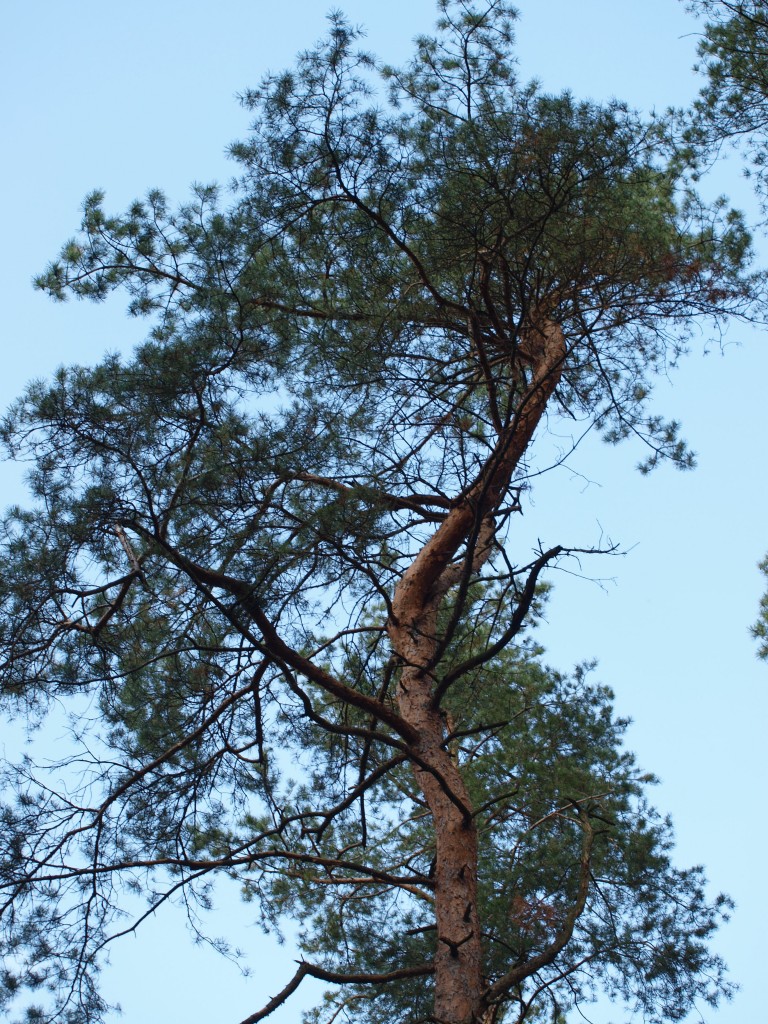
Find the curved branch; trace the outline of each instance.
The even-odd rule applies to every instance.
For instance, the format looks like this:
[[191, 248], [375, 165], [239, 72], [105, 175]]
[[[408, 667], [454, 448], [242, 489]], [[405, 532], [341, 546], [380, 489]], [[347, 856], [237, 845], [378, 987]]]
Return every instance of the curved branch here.
[[274, 624], [262, 608], [249, 584], [245, 581], [197, 564], [185, 556], [162, 538], [154, 535], [139, 524], [128, 521], [124, 525], [135, 530], [149, 541], [158, 544], [172, 563], [184, 572], [196, 583], [223, 590], [236, 598], [241, 607], [248, 613], [261, 633], [265, 649], [273, 656], [304, 676], [323, 690], [341, 701], [365, 712], [388, 726], [408, 743], [415, 743], [419, 737], [417, 731], [390, 707], [383, 702], [360, 692], [342, 682], [288, 645], [279, 634]]
[[475, 524], [495, 514], [515, 469], [525, 452], [544, 413], [546, 406], [560, 379], [567, 350], [561, 327], [547, 319], [542, 327], [530, 328], [527, 349], [535, 363], [535, 370], [531, 384], [509, 428], [499, 440], [492, 457], [484, 466], [475, 482], [460, 498], [402, 576], [393, 598], [393, 618], [395, 623], [407, 623], [425, 607], [435, 586]]
[[327, 970], [302, 960], [295, 974], [288, 984], [259, 1011], [244, 1019], [240, 1024], [258, 1024], [286, 1001], [299, 986], [304, 978], [308, 976], [336, 985], [359, 984], [381, 985], [407, 978], [421, 977], [433, 974], [434, 968], [430, 963], [415, 967], [405, 968], [382, 974], [368, 974], [364, 973], [348, 974]]
[[494, 644], [470, 658], [443, 676], [436, 688], [432, 700], [432, 706], [436, 708], [452, 683], [469, 671], [487, 662], [503, 650], [520, 630], [532, 604], [539, 575], [548, 562], [563, 552], [562, 546], [557, 546], [545, 552], [534, 562], [508, 627]]
[[577, 921], [585, 907], [589, 890], [590, 878], [591, 857], [594, 840], [594, 832], [587, 812], [574, 800], [573, 805], [584, 833], [584, 838], [580, 860], [579, 887], [576, 899], [566, 917], [562, 927], [550, 945], [538, 955], [523, 963], [515, 966], [485, 991], [483, 999], [487, 1003], [495, 1003], [504, 997], [512, 988], [537, 971], [553, 962], [571, 939]]

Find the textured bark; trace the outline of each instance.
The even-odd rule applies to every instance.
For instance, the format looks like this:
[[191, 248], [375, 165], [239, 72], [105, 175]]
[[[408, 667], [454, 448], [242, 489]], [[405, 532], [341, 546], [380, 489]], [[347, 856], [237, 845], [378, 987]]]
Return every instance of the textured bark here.
[[477, 832], [472, 808], [460, 768], [446, 748], [444, 719], [434, 699], [435, 689], [431, 668], [438, 648], [437, 621], [441, 601], [466, 570], [477, 571], [490, 554], [497, 511], [504, 500], [515, 471], [532, 438], [561, 375], [565, 346], [561, 330], [549, 320], [529, 331], [522, 353], [533, 366], [532, 381], [518, 404], [518, 411], [509, 426], [500, 432], [495, 449], [473, 484], [456, 500], [452, 509], [403, 575], [393, 595], [392, 612], [388, 628], [393, 650], [402, 665], [397, 699], [400, 714], [419, 739], [409, 744], [414, 760], [416, 778], [432, 815], [436, 845], [435, 888], [437, 939], [435, 955], [435, 1019], [443, 1024], [483, 1024], [491, 1010], [485, 1005], [481, 929], [477, 905], [478, 871]]
[[480, 928], [477, 910], [477, 835], [468, 794], [458, 767], [444, 746], [444, 724], [440, 712], [432, 706], [432, 678], [423, 666], [428, 663], [436, 645], [434, 632], [435, 608], [421, 618], [418, 630], [395, 631], [398, 653], [404, 661], [397, 700], [401, 714], [421, 737], [412, 750], [419, 763], [415, 768], [415, 775], [432, 814], [436, 841], [435, 883], [437, 939], [435, 955], [436, 1018], [453, 1024], [469, 1024], [475, 1020], [483, 988]]

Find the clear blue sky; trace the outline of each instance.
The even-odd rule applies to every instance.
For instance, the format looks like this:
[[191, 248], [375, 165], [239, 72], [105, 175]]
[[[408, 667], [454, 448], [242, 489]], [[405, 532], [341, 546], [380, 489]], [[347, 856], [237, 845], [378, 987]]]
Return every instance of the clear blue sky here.
[[[695, 351], [659, 391], [659, 410], [680, 418], [699, 457], [699, 469], [686, 475], [664, 468], [646, 480], [632, 470], [640, 452], [588, 443], [571, 465], [540, 481], [520, 526], [520, 557], [537, 541], [587, 546], [607, 533], [628, 551], [627, 557], [583, 565], [584, 577], [604, 576], [604, 584], [559, 572], [542, 640], [553, 664], [564, 668], [592, 656], [600, 660], [599, 678], [616, 689], [618, 709], [636, 719], [629, 738], [643, 766], [662, 777], [655, 801], [676, 820], [680, 864], [705, 863], [714, 890], [730, 891], [738, 911], [717, 942], [743, 989], [732, 1004], [704, 1017], [720, 1024], [764, 1020], [765, 815], [757, 800], [765, 789], [768, 666], [757, 663], [747, 627], [755, 617], [761, 582], [754, 565], [768, 546], [765, 439], [768, 356], [764, 334], [733, 325], [724, 353]], [[279, 11], [263, 0], [134, 0], [129, 5], [92, 0], [17, 0], [5, 6], [0, 53], [2, 120], [6, 156], [0, 168], [5, 199], [0, 280], [4, 355], [0, 403], [6, 406], [31, 377], [50, 374], [60, 362], [95, 360], [106, 349], [123, 348], [141, 336], [142, 324], [125, 320], [119, 300], [96, 307], [74, 303], [58, 307], [30, 289], [30, 280], [76, 229], [82, 196], [93, 187], [104, 187], [115, 210], [155, 185], [181, 201], [191, 181], [226, 180], [234, 171], [223, 155], [228, 142], [246, 133], [248, 118], [233, 97], [323, 34], [326, 4], [309, 0], [285, 0]], [[519, 48], [522, 77], [538, 77], [545, 88], [600, 99], [616, 96], [646, 110], [687, 102], [698, 88], [692, 72], [696, 27], [678, 0], [520, 0]], [[243, 982], [236, 970], [203, 948], [192, 948], [181, 919], [150, 921], [144, 933], [115, 949], [106, 991], [123, 1004], [126, 1024], [183, 1021], [187, 1024], [234, 1024], [263, 1004], [292, 975], [292, 950], [260, 938], [232, 893], [221, 893], [222, 912], [211, 928], [250, 950], [254, 976]], [[392, 64], [406, 58], [413, 35], [429, 29], [435, 17], [431, 0], [339, 3], [355, 21], [368, 25], [370, 48]], [[706, 188], [730, 191], [743, 206], [752, 201], [733, 160]], [[19, 474], [10, 469], [0, 476], [3, 504], [21, 499]], [[598, 1024], [619, 1024], [622, 1016], [601, 1006], [589, 1017]], [[271, 1019], [280, 1024], [298, 1020], [296, 1003]]]

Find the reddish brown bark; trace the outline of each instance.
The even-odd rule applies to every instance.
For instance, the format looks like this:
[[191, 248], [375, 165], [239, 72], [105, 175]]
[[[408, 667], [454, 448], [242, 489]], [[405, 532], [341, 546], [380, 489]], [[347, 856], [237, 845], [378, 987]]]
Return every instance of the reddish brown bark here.
[[435, 883], [437, 939], [434, 964], [436, 988], [435, 1014], [439, 1020], [457, 1024], [475, 1022], [483, 987], [480, 927], [477, 912], [477, 836], [468, 794], [458, 767], [444, 747], [444, 728], [440, 712], [431, 706], [432, 687], [430, 676], [419, 667], [434, 647], [434, 637], [416, 636], [401, 646], [402, 651], [418, 662], [404, 667], [400, 681], [398, 701], [401, 714], [421, 735], [414, 752], [425, 767], [415, 767], [416, 777], [433, 817], [436, 845]]
[[435, 1019], [446, 1024], [481, 1024], [490, 1010], [483, 1000], [484, 987], [481, 927], [477, 906], [478, 868], [477, 834], [470, 800], [459, 767], [445, 748], [444, 718], [434, 704], [434, 681], [430, 670], [439, 640], [436, 634], [438, 608], [446, 593], [460, 578], [468, 560], [475, 571], [489, 555], [496, 514], [505, 497], [515, 471], [532, 438], [561, 375], [565, 346], [561, 330], [549, 320], [528, 332], [524, 354], [533, 366], [533, 376], [510, 425], [499, 434], [496, 448], [475, 481], [458, 500], [400, 580], [393, 595], [392, 612], [388, 628], [393, 650], [402, 664], [397, 698], [400, 715], [419, 738], [408, 745], [414, 756], [416, 778], [432, 814], [436, 846], [435, 888], [437, 939], [435, 955]]

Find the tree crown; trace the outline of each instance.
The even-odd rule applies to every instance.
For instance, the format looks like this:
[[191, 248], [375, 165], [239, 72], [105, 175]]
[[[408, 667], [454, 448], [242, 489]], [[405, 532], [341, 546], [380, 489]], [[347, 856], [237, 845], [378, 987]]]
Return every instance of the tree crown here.
[[663, 458], [691, 464], [677, 429], [648, 406], [653, 379], [683, 352], [693, 319], [744, 311], [750, 302], [749, 242], [740, 218], [721, 203], [708, 207], [691, 190], [658, 122], [647, 123], [620, 103], [599, 106], [518, 84], [512, 50], [513, 9], [507, 3], [442, 0], [437, 35], [418, 40], [411, 64], [381, 70], [388, 98], [372, 92], [379, 69], [342, 16], [332, 16], [329, 37], [243, 99], [255, 118], [250, 136], [232, 149], [241, 173], [231, 195], [202, 186], [177, 210], [157, 191], [112, 217], [97, 192], [86, 199], [82, 229], [37, 283], [54, 297], [102, 298], [124, 288], [131, 313], [151, 318], [150, 336], [129, 359], [112, 356], [32, 385], [3, 423], [2, 436], [13, 456], [30, 458], [33, 507], [5, 517], [0, 588], [3, 701], [26, 708], [73, 697], [87, 745], [66, 787], [57, 791], [30, 766], [8, 768], [1, 876], [8, 1002], [22, 985], [54, 984], [65, 1021], [102, 1019], [92, 974], [114, 934], [118, 890], [144, 888], [153, 908], [174, 897], [204, 906], [212, 878], [234, 873], [268, 928], [289, 912], [302, 916], [304, 961], [294, 981], [248, 1024], [266, 1017], [308, 973], [339, 988], [328, 1017], [344, 1008], [359, 1020], [497, 1022], [562, 1012], [600, 985], [641, 1005], [651, 1019], [679, 1019], [699, 997], [714, 1003], [729, 988], [707, 942], [728, 901], [706, 902], [700, 871], [680, 872], [671, 863], [669, 825], [650, 810], [605, 689], [548, 670], [523, 630], [535, 615], [541, 573], [570, 552], [559, 545], [514, 557], [508, 536], [548, 425], [579, 420], [614, 442], [636, 434], [648, 445], [647, 469]]

